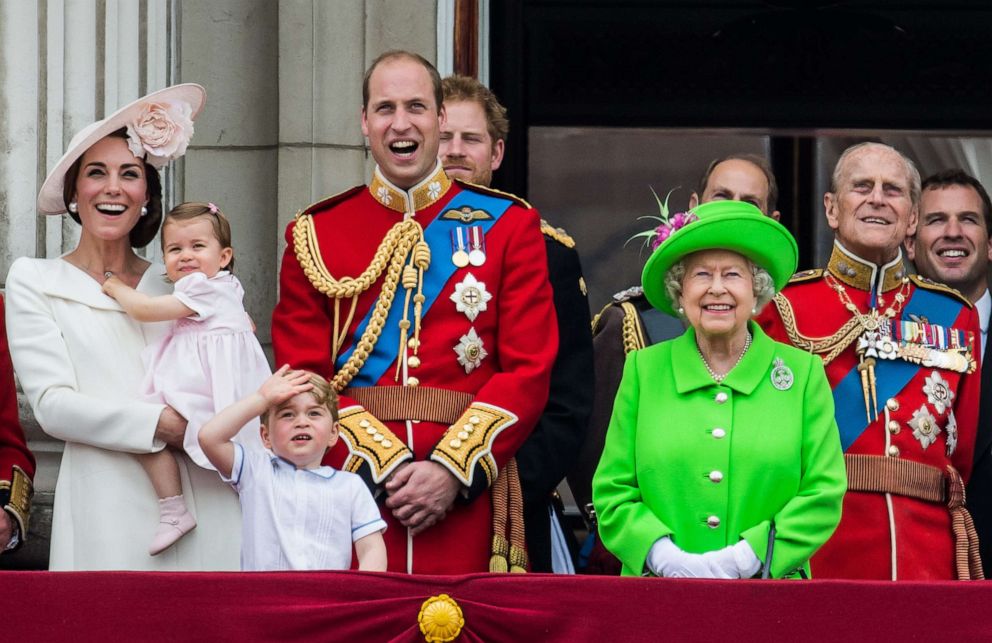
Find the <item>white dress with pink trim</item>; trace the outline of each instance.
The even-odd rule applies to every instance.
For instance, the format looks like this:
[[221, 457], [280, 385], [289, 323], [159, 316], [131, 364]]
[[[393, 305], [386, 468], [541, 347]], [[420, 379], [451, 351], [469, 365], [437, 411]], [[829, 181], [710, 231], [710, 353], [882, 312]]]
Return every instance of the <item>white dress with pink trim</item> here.
[[[188, 420], [184, 441], [184, 448], [193, 461], [203, 468], [214, 469], [199, 447], [197, 438], [200, 427], [219, 411], [257, 390], [272, 372], [253, 330], [251, 321], [243, 306], [244, 291], [238, 279], [227, 271], [221, 271], [211, 278], [202, 273], [192, 273], [175, 282], [173, 295], [196, 313], [192, 316], [177, 320], [169, 333], [163, 339], [147, 348], [143, 356], [147, 368], [143, 389], [150, 400], [169, 404]], [[257, 417], [243, 427], [234, 440], [250, 449], [262, 449]]]

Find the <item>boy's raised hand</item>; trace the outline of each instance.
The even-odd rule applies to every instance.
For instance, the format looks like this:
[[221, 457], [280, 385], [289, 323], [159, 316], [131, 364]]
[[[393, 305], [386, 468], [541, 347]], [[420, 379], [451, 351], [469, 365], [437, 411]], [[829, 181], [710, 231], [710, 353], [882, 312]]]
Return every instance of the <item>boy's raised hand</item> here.
[[289, 365], [285, 363], [263, 383], [259, 389], [259, 393], [264, 399], [269, 407], [281, 404], [299, 394], [313, 389], [313, 385], [309, 381], [310, 376], [309, 372], [302, 370], [290, 370]]

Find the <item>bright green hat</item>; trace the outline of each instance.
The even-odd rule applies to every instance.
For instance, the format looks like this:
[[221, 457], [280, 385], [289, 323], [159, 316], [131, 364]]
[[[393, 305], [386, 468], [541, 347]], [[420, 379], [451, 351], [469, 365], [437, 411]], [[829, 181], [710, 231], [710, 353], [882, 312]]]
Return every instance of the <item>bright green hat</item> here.
[[788, 230], [778, 222], [765, 215], [753, 205], [739, 201], [724, 200], [705, 203], [690, 210], [698, 218], [672, 232], [657, 248], [647, 262], [642, 273], [642, 284], [645, 295], [651, 305], [665, 313], [675, 315], [673, 304], [669, 299], [664, 284], [665, 276], [672, 266], [688, 255], [701, 250], [722, 249], [738, 252], [769, 272], [777, 291], [782, 289], [796, 270], [798, 261], [797, 244]]

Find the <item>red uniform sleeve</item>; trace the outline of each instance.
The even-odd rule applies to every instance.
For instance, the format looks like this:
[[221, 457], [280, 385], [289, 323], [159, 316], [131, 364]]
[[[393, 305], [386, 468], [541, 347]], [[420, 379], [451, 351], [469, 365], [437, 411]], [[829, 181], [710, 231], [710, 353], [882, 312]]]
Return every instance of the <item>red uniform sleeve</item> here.
[[0, 377], [2, 381], [0, 385], [0, 481], [10, 482], [12, 478], [12, 467], [18, 466], [32, 479], [35, 471], [35, 459], [27, 448], [24, 434], [18, 418], [18, 408], [12, 363], [9, 353], [5, 327], [3, 299], [0, 297]]
[[32, 491], [31, 481], [35, 472], [35, 458], [27, 448], [25, 437], [19, 421], [14, 375], [7, 340], [3, 299], [0, 296], [0, 507], [11, 513], [19, 520], [22, 536], [25, 532]]
[[[981, 367], [980, 363], [977, 369], [971, 373], [964, 374], [960, 379], [954, 402], [954, 416], [957, 423], [958, 435], [958, 444], [951, 457], [951, 461], [966, 484], [970, 478], [974, 462], [974, 453], [978, 424], [978, 415], [981, 396]], [[981, 335], [979, 317], [976, 309], [972, 307], [963, 310], [955, 327], [969, 330], [974, 338], [975, 361], [979, 364], [981, 355]]]

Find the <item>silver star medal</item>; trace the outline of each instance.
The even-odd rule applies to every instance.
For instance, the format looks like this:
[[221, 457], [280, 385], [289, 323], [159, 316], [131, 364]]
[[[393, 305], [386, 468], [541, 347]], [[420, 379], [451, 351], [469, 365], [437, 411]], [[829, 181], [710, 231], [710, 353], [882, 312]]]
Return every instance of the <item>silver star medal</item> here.
[[484, 347], [482, 339], [477, 334], [474, 328], [470, 328], [469, 332], [461, 337], [458, 344], [452, 348], [456, 353], [458, 357], [458, 362], [465, 368], [466, 374], [470, 373], [476, 368], [480, 366], [481, 362], [488, 354]]
[[914, 411], [912, 419], [908, 423], [913, 429], [913, 435], [920, 443], [923, 449], [927, 448], [936, 441], [937, 436], [941, 431], [936, 419], [924, 404], [918, 410]]
[[951, 404], [954, 398], [954, 393], [950, 388], [948, 382], [942, 378], [940, 374], [936, 371], [932, 371], [930, 376], [926, 377], [923, 390], [927, 397], [928, 402], [934, 407], [938, 414], [943, 414], [945, 409], [951, 409]]
[[465, 314], [469, 321], [474, 321], [480, 312], [487, 310], [487, 303], [494, 296], [486, 290], [485, 282], [480, 282], [469, 272], [463, 280], [455, 285], [455, 290], [449, 297], [455, 303], [457, 311]]
[[951, 408], [945, 428], [947, 433], [946, 438], [946, 454], [949, 458], [953, 454], [956, 449], [958, 438], [956, 419], [953, 410]]
[[771, 383], [777, 389], [781, 391], [785, 391], [790, 389], [794, 382], [794, 376], [791, 370], [784, 362], [781, 358], [775, 358], [770, 376]]

